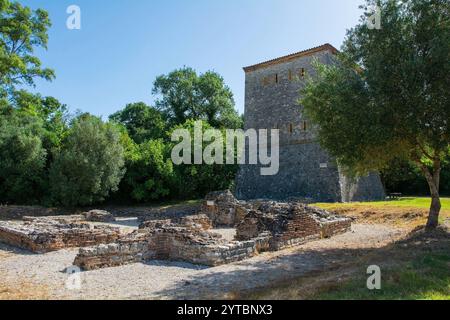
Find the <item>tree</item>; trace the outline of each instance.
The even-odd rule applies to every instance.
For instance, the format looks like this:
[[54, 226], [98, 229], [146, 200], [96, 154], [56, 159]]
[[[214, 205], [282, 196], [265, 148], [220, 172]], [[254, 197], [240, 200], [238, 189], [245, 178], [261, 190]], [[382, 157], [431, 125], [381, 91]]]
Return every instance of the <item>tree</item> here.
[[36, 204], [41, 200], [43, 191], [47, 178], [45, 170], [47, 152], [43, 146], [42, 137], [44, 130], [42, 121], [38, 118], [25, 114], [19, 112], [3, 102], [0, 108], [0, 202], [7, 203]]
[[124, 151], [120, 139], [120, 131], [112, 124], [104, 123], [98, 118], [84, 114], [75, 120], [61, 151], [57, 153], [50, 169], [50, 181], [52, 198], [54, 203], [66, 206], [87, 205], [104, 200], [110, 193], [116, 191], [124, 173]]
[[[209, 165], [204, 163], [202, 164], [181, 164], [174, 167], [176, 183], [174, 192], [181, 198], [196, 198], [203, 197], [209, 192], [217, 190], [222, 190], [232, 188], [239, 167], [237, 164], [233, 165], [213, 164]], [[173, 127], [173, 130], [182, 129], [187, 129], [190, 133], [192, 152], [194, 155], [194, 129], [196, 120], [188, 120], [184, 124]], [[205, 121], [201, 121], [202, 133], [213, 127]], [[222, 158], [226, 159], [226, 142], [224, 138], [223, 145], [223, 154]], [[204, 152], [206, 147], [211, 143], [205, 142], [202, 147], [202, 152]], [[172, 141], [170, 148], [171, 151], [177, 143]], [[222, 136], [225, 136], [225, 130], [221, 130]], [[237, 156], [237, 151], [234, 152]]]
[[153, 93], [159, 97], [156, 103], [156, 107], [163, 112], [171, 125], [176, 125], [181, 124], [190, 119], [207, 121], [211, 125], [216, 128], [223, 127], [233, 129], [242, 127], [242, 120], [234, 108], [234, 103], [233, 94], [220, 75], [211, 71], [198, 75], [193, 69], [185, 67], [174, 71], [166, 75], [159, 76], [154, 83]]
[[[40, 118], [43, 122], [45, 130], [43, 140], [43, 144], [50, 155], [54, 148], [60, 148], [63, 140], [66, 136], [68, 132], [68, 122], [69, 116], [67, 106], [61, 103], [55, 97], [43, 97], [39, 94], [33, 94], [23, 90], [17, 90], [12, 95], [12, 102], [15, 108], [24, 114]], [[50, 156], [48, 160], [52, 160]]]
[[125, 126], [130, 136], [135, 142], [139, 144], [152, 139], [158, 139], [164, 137], [165, 125], [162, 115], [158, 110], [149, 106], [142, 102], [125, 105], [127, 106], [124, 109], [111, 115], [109, 119]]
[[47, 80], [51, 80], [55, 77], [52, 69], [42, 68], [41, 62], [34, 54], [34, 48], [39, 47], [46, 48], [48, 40], [47, 30], [51, 25], [47, 12], [41, 9], [33, 10], [18, 3], [7, 0], [0, 0], [0, 93], [4, 96], [12, 93], [16, 86], [25, 85], [34, 85], [34, 78], [43, 78]]
[[415, 164], [422, 172], [428, 183], [432, 199], [427, 226], [428, 230], [437, 227], [440, 209], [440, 176], [442, 164], [450, 146], [450, 76], [450, 2], [443, 0], [378, 1], [366, 0], [366, 6], [378, 4], [381, 10], [382, 29], [371, 30], [365, 22], [370, 14], [363, 15], [359, 25], [349, 31], [336, 64], [327, 67], [316, 63], [317, 77], [311, 78], [302, 92], [301, 102], [307, 115], [317, 124], [319, 140], [341, 164], [357, 173], [363, 173], [384, 168], [394, 158], [407, 159]]
[[125, 193], [134, 200], [140, 202], [149, 202], [167, 197], [170, 193], [174, 178], [173, 165], [169, 156], [168, 146], [161, 140], [150, 140], [139, 145], [135, 144], [134, 149], [129, 151], [126, 160], [126, 173], [120, 185], [120, 192]]

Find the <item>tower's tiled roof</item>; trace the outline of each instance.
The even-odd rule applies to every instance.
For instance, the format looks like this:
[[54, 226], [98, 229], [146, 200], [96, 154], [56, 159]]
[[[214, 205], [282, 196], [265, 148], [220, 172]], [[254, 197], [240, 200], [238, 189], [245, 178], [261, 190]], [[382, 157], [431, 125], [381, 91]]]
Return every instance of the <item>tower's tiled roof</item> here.
[[250, 72], [276, 64], [283, 63], [305, 56], [312, 55], [318, 52], [323, 51], [329, 50], [334, 54], [338, 52], [338, 51], [335, 47], [328, 43], [323, 45], [306, 50], [295, 53], [267, 61], [243, 68], [245, 72]]

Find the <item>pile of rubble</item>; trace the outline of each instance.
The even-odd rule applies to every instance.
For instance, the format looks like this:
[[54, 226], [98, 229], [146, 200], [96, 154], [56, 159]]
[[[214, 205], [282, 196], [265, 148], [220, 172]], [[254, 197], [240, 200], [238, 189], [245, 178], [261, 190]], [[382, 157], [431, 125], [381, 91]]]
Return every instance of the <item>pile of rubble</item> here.
[[24, 217], [22, 222], [0, 222], [0, 242], [37, 253], [43, 253], [62, 249], [66, 248], [91, 246], [103, 243], [110, 243], [118, 240], [122, 235], [119, 228], [107, 226], [93, 225], [85, 222], [85, 218], [81, 215], [77, 216], [56, 217], [42, 217], [38, 218], [32, 217]]

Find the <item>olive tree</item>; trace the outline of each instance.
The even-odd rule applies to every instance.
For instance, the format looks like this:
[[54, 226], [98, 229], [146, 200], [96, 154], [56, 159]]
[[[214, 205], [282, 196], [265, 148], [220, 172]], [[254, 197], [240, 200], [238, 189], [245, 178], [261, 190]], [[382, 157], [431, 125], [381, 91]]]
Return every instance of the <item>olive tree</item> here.
[[362, 173], [383, 168], [394, 158], [406, 159], [418, 166], [428, 183], [432, 199], [427, 229], [436, 229], [441, 208], [440, 195], [440, 180], [442, 164], [450, 149], [450, 2], [446, 0], [375, 1], [367, 0], [366, 6], [378, 4], [381, 14], [381, 29], [371, 28], [366, 22], [371, 13], [365, 14], [358, 25], [349, 31], [335, 65], [327, 66], [316, 63], [317, 74], [311, 77], [301, 94], [301, 101], [307, 114], [318, 126], [319, 140], [342, 165], [357, 173]]

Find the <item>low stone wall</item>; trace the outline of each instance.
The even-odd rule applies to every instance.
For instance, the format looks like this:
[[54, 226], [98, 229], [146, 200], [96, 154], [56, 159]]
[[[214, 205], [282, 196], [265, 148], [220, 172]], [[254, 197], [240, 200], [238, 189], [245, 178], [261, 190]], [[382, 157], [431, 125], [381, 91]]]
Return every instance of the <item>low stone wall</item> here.
[[169, 225], [162, 228], [153, 230], [149, 235], [147, 258], [151, 259], [170, 260], [182, 261], [209, 266], [216, 266], [246, 259], [251, 257], [257, 254], [254, 241], [240, 242], [235, 241], [229, 242], [223, 239], [220, 235], [207, 232], [201, 232], [188, 228]]
[[[349, 231], [351, 227], [351, 219], [334, 215], [327, 211], [312, 207], [297, 202], [283, 203], [262, 201], [242, 202], [236, 201], [230, 192], [217, 192], [209, 195], [204, 205], [201, 210], [202, 214], [178, 217], [171, 219], [143, 221], [140, 225], [140, 230], [125, 241], [122, 239], [113, 245], [101, 245], [93, 248], [81, 249], [74, 263], [85, 270], [114, 266], [153, 259], [183, 261], [212, 267], [247, 259], [266, 251], [274, 251], [302, 244], [308, 241], [324, 238]], [[238, 222], [236, 241], [230, 241], [223, 239], [221, 235], [208, 231], [213, 226], [233, 225]]]
[[79, 252], [74, 261], [74, 265], [78, 266], [83, 270], [93, 270], [103, 268], [112, 267], [134, 263], [141, 262], [146, 258], [143, 254], [147, 251], [148, 241], [147, 235], [139, 232], [135, 232], [119, 240], [115, 243], [100, 245], [88, 248], [80, 248]]
[[86, 221], [97, 222], [104, 222], [106, 223], [111, 222], [115, 222], [116, 220], [114, 216], [110, 213], [108, 211], [100, 210], [91, 210], [82, 214], [83, 215]]
[[129, 216], [138, 217], [139, 222], [143, 223], [142, 222], [154, 220], [177, 219], [187, 216], [195, 215], [200, 212], [200, 204], [190, 204], [186, 205], [180, 205], [167, 207], [157, 208], [113, 208], [107, 210], [112, 213], [116, 216]]
[[153, 222], [153, 229], [150, 222], [146, 222], [146, 227], [132, 234], [125, 239], [121, 239], [112, 245], [101, 245], [90, 248], [82, 248], [73, 263], [84, 270], [90, 270], [107, 267], [111, 267], [148, 260], [166, 260], [181, 261], [208, 266], [216, 266], [246, 259], [255, 255], [266, 246], [268, 239], [256, 239], [241, 242], [224, 240], [221, 235], [210, 232], [204, 231], [197, 227], [183, 226], [163, 221]]
[[122, 235], [119, 228], [104, 226], [94, 226], [86, 223], [72, 222], [64, 222], [53, 220], [49, 218], [43, 218], [39, 219], [33, 219], [22, 222], [0, 222], [0, 242], [37, 253], [43, 253], [62, 249], [66, 248], [91, 246], [103, 243], [111, 243], [117, 241]]
[[204, 230], [204, 231], [212, 229], [212, 223], [210, 219], [205, 215], [201, 214], [199, 215], [187, 216], [179, 218], [174, 219], [154, 220], [148, 220], [140, 223], [139, 229], [154, 229], [159, 228], [165, 225], [174, 224], [191, 228], [195, 229]]
[[75, 213], [72, 209], [51, 208], [47, 208], [38, 206], [18, 206], [0, 205], [0, 220], [21, 220], [23, 217], [28, 216], [42, 217], [47, 216], [65, 215], [69, 215]]

